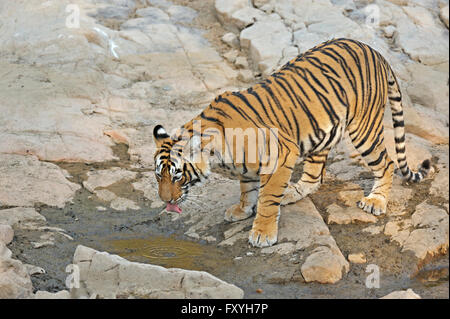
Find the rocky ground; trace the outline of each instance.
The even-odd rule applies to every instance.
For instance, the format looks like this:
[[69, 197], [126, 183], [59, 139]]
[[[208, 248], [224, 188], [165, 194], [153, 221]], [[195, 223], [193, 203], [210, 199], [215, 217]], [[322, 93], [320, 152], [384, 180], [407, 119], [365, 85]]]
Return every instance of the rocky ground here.
[[[0, 241], [0, 298], [229, 298], [448, 298], [449, 182], [448, 81], [449, 77], [448, 0], [215, 0], [82, 0], [60, 1], [17, 0], [0, 2]], [[246, 243], [252, 220], [229, 224], [223, 221], [224, 210], [238, 201], [239, 183], [215, 175], [205, 187], [195, 189], [181, 216], [166, 212], [156, 193], [153, 165], [152, 128], [159, 123], [173, 130], [201, 111], [219, 92], [249, 87], [306, 49], [334, 37], [349, 37], [367, 43], [387, 57], [400, 80], [406, 101], [407, 158], [413, 168], [426, 158], [432, 159], [433, 169], [429, 177], [419, 185], [407, 185], [396, 175], [387, 214], [378, 218], [354, 208], [354, 202], [371, 189], [372, 177], [346, 139], [330, 155], [325, 184], [312, 196], [282, 209], [278, 245], [257, 250]], [[388, 152], [395, 152], [392, 123], [388, 109], [385, 122]], [[80, 287], [70, 286], [74, 267], [78, 267]], [[293, 179], [299, 178], [300, 164]]]

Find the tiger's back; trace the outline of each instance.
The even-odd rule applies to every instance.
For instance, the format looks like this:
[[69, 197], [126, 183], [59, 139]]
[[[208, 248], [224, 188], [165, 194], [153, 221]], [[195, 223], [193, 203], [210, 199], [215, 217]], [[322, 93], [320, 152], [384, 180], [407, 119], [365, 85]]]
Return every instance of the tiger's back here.
[[[367, 121], [368, 112], [377, 113], [377, 118], [371, 120], [376, 121], [383, 111], [387, 99], [389, 66], [381, 55], [366, 45], [349, 39], [338, 39], [321, 44], [286, 64], [283, 68], [260, 83], [242, 92], [228, 92], [221, 95], [212, 105], [224, 108], [231, 117], [222, 119], [224, 125], [228, 127], [236, 125], [236, 120], [241, 127], [247, 125], [248, 119], [241, 114], [245, 112], [252, 121], [254, 126], [275, 127], [295, 141], [299, 145], [301, 157], [333, 145], [341, 136], [342, 130], [349, 126], [357, 130], [355, 124]], [[227, 107], [227, 103], [233, 104], [237, 110]], [[207, 108], [203, 113], [207, 116], [209, 112]]]

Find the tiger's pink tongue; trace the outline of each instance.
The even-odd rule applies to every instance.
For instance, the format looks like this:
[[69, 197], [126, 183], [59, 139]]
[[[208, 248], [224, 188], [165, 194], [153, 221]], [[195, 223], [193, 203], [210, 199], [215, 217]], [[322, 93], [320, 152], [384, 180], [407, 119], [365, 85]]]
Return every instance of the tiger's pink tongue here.
[[179, 214], [183, 213], [182, 212], [182, 210], [177, 204], [173, 204], [167, 203], [166, 211], [167, 210], [169, 212], [175, 212]]

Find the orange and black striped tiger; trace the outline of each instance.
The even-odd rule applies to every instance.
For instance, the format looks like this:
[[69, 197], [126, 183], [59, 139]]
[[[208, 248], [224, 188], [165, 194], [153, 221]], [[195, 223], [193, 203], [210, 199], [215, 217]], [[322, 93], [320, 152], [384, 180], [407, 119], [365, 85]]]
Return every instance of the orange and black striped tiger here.
[[[408, 166], [405, 154], [405, 139], [402, 97], [397, 79], [388, 63], [377, 51], [360, 42], [348, 39], [334, 39], [317, 46], [287, 63], [284, 67], [260, 83], [244, 91], [223, 93], [195, 118], [186, 124], [171, 138], [160, 124], [154, 130], [154, 138], [158, 148], [155, 157], [155, 169], [161, 199], [166, 202], [168, 210], [181, 211], [178, 205], [188, 196], [189, 187], [206, 180], [210, 171], [217, 171], [240, 180], [241, 195], [239, 203], [229, 208], [225, 214], [225, 221], [235, 221], [245, 219], [256, 213], [249, 237], [250, 243], [257, 247], [272, 246], [277, 240], [280, 205], [299, 200], [319, 187], [323, 177], [328, 153], [347, 131], [354, 145], [373, 172], [375, 180], [371, 193], [357, 203], [358, 207], [375, 215], [385, 214], [387, 201], [392, 185], [394, 164], [388, 155], [384, 144], [383, 121], [385, 106], [389, 99], [392, 111], [398, 164], [403, 176], [409, 181], [418, 182], [426, 176], [431, 166], [429, 159], [423, 162], [416, 174]], [[303, 174], [296, 184], [289, 184], [294, 166], [299, 158], [304, 162]], [[188, 157], [186, 148], [189, 144], [192, 150]], [[230, 135], [226, 130], [238, 132]], [[259, 134], [250, 134], [253, 129]]]

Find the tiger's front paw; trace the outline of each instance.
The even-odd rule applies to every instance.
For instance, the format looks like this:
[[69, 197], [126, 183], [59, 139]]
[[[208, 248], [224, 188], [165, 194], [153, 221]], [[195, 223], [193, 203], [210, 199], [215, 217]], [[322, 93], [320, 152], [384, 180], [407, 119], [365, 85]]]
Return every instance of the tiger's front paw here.
[[253, 227], [249, 235], [249, 242], [255, 247], [267, 247], [271, 246], [277, 242], [277, 236], [278, 230], [276, 226], [272, 229], [261, 229], [257, 227]]
[[368, 197], [364, 197], [361, 201], [357, 202], [357, 206], [367, 212], [372, 214], [376, 216], [379, 216], [386, 213], [386, 199], [382, 197], [372, 197], [369, 195]]
[[239, 204], [235, 204], [226, 210], [225, 214], [224, 219], [229, 222], [233, 222], [241, 220], [246, 219], [252, 216], [253, 211], [250, 209], [246, 211], [241, 208]]

